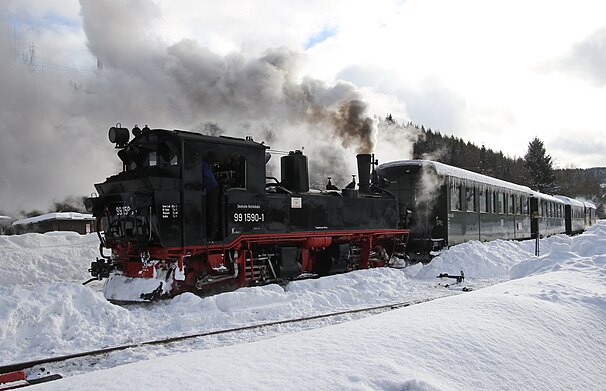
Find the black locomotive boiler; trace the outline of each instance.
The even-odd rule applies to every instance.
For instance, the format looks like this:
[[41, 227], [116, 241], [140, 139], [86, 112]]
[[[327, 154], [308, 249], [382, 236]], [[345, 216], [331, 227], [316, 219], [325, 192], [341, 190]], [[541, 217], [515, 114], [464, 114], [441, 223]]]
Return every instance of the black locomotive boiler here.
[[269, 158], [268, 147], [249, 138], [213, 137], [185, 131], [134, 127], [132, 141], [129, 130], [118, 125], [109, 130], [110, 141], [115, 144], [123, 167], [121, 172], [95, 185], [99, 196], [87, 198], [87, 207], [97, 219], [101, 257], [91, 264], [90, 273], [97, 278], [107, 278], [103, 292], [109, 300], [146, 301], [187, 292], [207, 293], [292, 278], [307, 273], [322, 275], [333, 272], [386, 265], [393, 252], [403, 252], [410, 231], [399, 226], [399, 202], [371, 179], [372, 155], [358, 155], [359, 187], [336, 190], [310, 190], [307, 157], [297, 150], [281, 157], [281, 178], [266, 177], [266, 164]]

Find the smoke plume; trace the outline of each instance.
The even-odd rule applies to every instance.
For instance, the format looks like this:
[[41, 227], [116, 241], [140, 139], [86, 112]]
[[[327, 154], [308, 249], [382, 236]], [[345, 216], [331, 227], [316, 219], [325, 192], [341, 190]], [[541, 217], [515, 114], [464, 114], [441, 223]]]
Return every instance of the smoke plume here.
[[[340, 81], [331, 84], [298, 75], [302, 54], [287, 48], [271, 49], [257, 58], [249, 58], [239, 52], [220, 56], [190, 38], [168, 45], [154, 33], [154, 23], [161, 14], [156, 6], [146, 0], [81, 0], [81, 14], [88, 48], [100, 65], [96, 74], [53, 73], [33, 70], [12, 59], [5, 41], [0, 42], [0, 73], [4, 75], [0, 81], [1, 94], [11, 98], [0, 107], [2, 139], [0, 150], [0, 207], [8, 211], [32, 207], [46, 209], [52, 199], [61, 199], [68, 195], [86, 195], [94, 191], [93, 185], [119, 170], [120, 165], [111, 146], [106, 140], [108, 128], [118, 122], [127, 127], [147, 125], [152, 128], [184, 129], [236, 136], [250, 135], [258, 141], [271, 142], [272, 148], [289, 150], [305, 146], [311, 161], [318, 158], [319, 174], [345, 178], [356, 171], [354, 153], [367, 153], [373, 150], [378, 120], [370, 117], [362, 92], [353, 84]], [[352, 152], [341, 165], [334, 163], [341, 155], [334, 143]], [[2, 33], [7, 33], [7, 25], [1, 25]]]

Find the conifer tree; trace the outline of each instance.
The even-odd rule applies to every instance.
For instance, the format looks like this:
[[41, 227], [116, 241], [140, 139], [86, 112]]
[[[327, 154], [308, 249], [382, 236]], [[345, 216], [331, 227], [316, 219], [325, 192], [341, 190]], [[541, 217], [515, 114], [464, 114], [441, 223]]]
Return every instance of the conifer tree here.
[[532, 188], [547, 194], [554, 194], [557, 190], [556, 180], [552, 165], [551, 156], [546, 154], [543, 142], [536, 137], [528, 144], [528, 150], [524, 158], [524, 167], [526, 171], [526, 177], [528, 185]]

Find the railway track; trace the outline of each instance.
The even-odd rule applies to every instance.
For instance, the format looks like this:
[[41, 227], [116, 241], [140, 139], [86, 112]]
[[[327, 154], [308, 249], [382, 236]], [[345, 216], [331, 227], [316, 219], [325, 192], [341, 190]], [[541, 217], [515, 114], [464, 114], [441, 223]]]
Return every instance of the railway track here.
[[[23, 362], [0, 366], [0, 390], [6, 390], [60, 379], [64, 376], [57, 373], [51, 373], [51, 369], [59, 373], [61, 368], [78, 367], [74, 362], [78, 360], [89, 361], [103, 355], [107, 356], [113, 353], [127, 350], [140, 349], [177, 343], [189, 340], [193, 340], [205, 337], [222, 336], [245, 332], [254, 332], [254, 330], [273, 328], [300, 323], [327, 320], [331, 318], [350, 317], [344, 321], [354, 319], [358, 316], [368, 314], [364, 316], [376, 314], [427, 302], [457, 293], [453, 291], [445, 291], [446, 294], [424, 299], [340, 311], [284, 320], [280, 320], [232, 328], [197, 333], [121, 345], [99, 349]], [[89, 363], [88, 367], [104, 367], [95, 363]], [[135, 361], [133, 360], [127, 361], [119, 364]], [[113, 365], [106, 365], [105, 368], [111, 367]], [[56, 366], [57, 363], [64, 364]]]

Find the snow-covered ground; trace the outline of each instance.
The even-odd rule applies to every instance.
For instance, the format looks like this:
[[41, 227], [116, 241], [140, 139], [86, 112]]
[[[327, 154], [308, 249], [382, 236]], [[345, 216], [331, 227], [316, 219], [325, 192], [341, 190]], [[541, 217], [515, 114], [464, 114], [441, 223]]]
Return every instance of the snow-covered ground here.
[[[125, 343], [292, 318], [354, 308], [443, 296], [447, 297], [401, 309], [336, 324], [321, 324], [306, 329], [286, 328], [263, 335], [244, 333], [227, 341], [193, 342], [191, 352], [168, 355], [154, 351], [138, 354], [138, 362], [118, 366], [131, 360], [127, 351], [113, 361], [113, 368], [80, 374], [36, 387], [54, 389], [231, 389], [484, 390], [490, 389], [517, 390], [563, 389], [606, 390], [606, 220], [602, 222], [577, 237], [557, 236], [541, 240], [541, 257], [534, 257], [534, 242], [472, 242], [453, 247], [424, 267], [419, 265], [404, 269], [372, 269], [318, 279], [293, 282], [285, 287], [274, 285], [244, 289], [204, 298], [188, 294], [150, 306], [116, 306], [104, 300], [96, 284], [83, 286], [89, 264], [97, 255], [97, 238], [93, 235], [82, 236], [71, 234], [0, 236], [0, 365]], [[439, 273], [457, 274], [462, 270], [466, 273], [463, 285], [475, 290], [462, 294], [460, 287], [444, 287], [452, 282], [435, 279]]]

